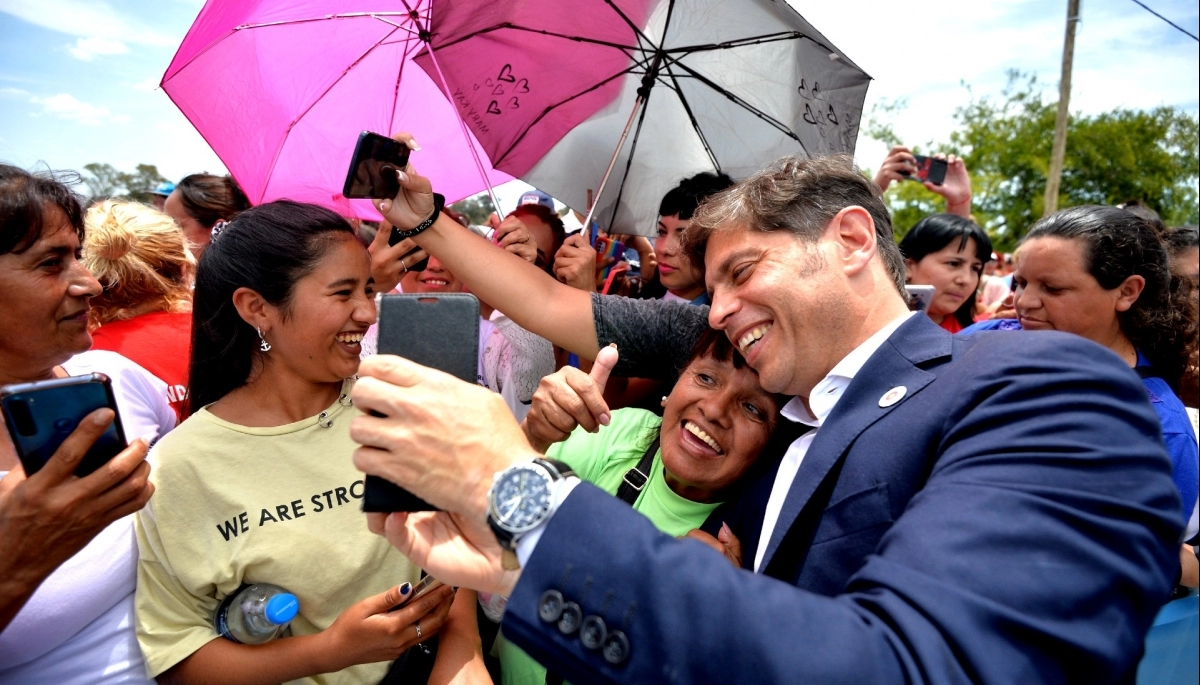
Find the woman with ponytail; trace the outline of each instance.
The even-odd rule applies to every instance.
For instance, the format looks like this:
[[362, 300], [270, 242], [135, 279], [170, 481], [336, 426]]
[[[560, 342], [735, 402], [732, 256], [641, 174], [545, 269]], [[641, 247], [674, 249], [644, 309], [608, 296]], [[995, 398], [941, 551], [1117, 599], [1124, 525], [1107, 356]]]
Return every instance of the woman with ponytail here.
[[83, 252], [84, 264], [104, 289], [93, 299], [89, 318], [92, 326], [93, 348], [116, 352], [136, 363], [163, 381], [167, 387], [167, 400], [181, 417], [186, 397], [191, 329], [192, 279], [196, 262], [187, 248], [183, 233], [170, 217], [143, 204], [128, 201], [110, 200], [91, 207], [85, 215], [86, 233]]

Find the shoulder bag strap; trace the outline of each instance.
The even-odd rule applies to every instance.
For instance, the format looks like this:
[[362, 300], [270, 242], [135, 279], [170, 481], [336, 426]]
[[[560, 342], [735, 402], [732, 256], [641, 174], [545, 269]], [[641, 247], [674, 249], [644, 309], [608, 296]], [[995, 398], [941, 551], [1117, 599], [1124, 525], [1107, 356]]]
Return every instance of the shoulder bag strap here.
[[631, 506], [633, 506], [645, 485], [649, 479], [654, 457], [658, 450], [660, 443], [660, 437], [656, 436], [636, 466], [626, 472], [617, 493], [617, 497]]

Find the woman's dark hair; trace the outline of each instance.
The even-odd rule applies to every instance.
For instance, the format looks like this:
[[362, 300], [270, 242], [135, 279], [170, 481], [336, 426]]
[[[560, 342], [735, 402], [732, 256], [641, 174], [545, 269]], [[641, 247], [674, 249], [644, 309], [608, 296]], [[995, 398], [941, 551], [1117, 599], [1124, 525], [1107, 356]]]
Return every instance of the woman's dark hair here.
[[1168, 251], [1171, 256], [1175, 256], [1187, 250], [1200, 247], [1200, 230], [1195, 226], [1183, 226], [1167, 229], [1163, 236], [1163, 240]]
[[660, 203], [658, 216], [678, 215], [679, 220], [690, 220], [700, 204], [709, 197], [734, 185], [733, 179], [725, 173], [702, 172], [691, 177], [683, 179], [676, 187], [666, 193]]
[[[709, 358], [722, 363], [731, 363], [735, 369], [750, 368], [744, 357], [735, 347], [724, 332], [708, 328], [697, 341], [691, 350], [684, 367], [701, 358]], [[783, 407], [789, 399], [784, 395], [772, 393], [779, 407]]]
[[256, 363], [261, 363], [260, 340], [255, 328], [241, 318], [233, 303], [233, 294], [240, 287], [250, 288], [288, 315], [295, 283], [313, 271], [328, 249], [339, 238], [354, 239], [353, 229], [345, 219], [330, 210], [315, 205], [280, 200], [249, 209], [224, 227], [203, 252], [197, 269], [193, 299], [193, 335], [189, 374], [188, 416], [246, 383]]
[[[976, 257], [984, 264], [991, 260], [992, 244], [990, 239], [980, 226], [968, 219], [955, 215], [941, 213], [926, 216], [915, 224], [905, 235], [899, 244], [899, 249], [904, 258], [918, 263], [925, 257], [946, 247], [956, 240], [958, 251], [966, 249], [968, 240], [974, 240]], [[977, 299], [977, 292], [967, 298], [953, 315], [963, 327], [973, 324]]]
[[79, 196], [69, 187], [79, 182], [79, 176], [73, 172], [51, 172], [31, 173], [15, 166], [0, 164], [0, 255], [24, 252], [42, 237], [48, 212], [52, 207], [60, 210], [74, 229], [81, 243], [84, 238], [83, 211]]
[[241, 213], [251, 207], [251, 203], [231, 175], [220, 176], [205, 174], [192, 174], [182, 179], [176, 187], [180, 194], [180, 199], [186, 211], [205, 228], [211, 228], [220, 220], [231, 221]]
[[1148, 222], [1151, 227], [1158, 236], [1163, 237], [1166, 231], [1166, 228], [1159, 214], [1140, 200], [1134, 199], [1126, 202], [1118, 206], [1118, 207], [1139, 217]]
[[1190, 282], [1171, 273], [1167, 250], [1149, 222], [1133, 213], [1116, 207], [1089, 205], [1063, 210], [1040, 220], [1031, 227], [1023, 241], [1049, 237], [1084, 241], [1085, 270], [1106, 290], [1117, 289], [1129, 276], [1138, 275], [1146, 279], [1143, 291], [1129, 310], [1117, 314], [1120, 329], [1136, 348], [1149, 359], [1156, 373], [1178, 392], [1179, 382], [1196, 336], [1197, 320], [1196, 302]]

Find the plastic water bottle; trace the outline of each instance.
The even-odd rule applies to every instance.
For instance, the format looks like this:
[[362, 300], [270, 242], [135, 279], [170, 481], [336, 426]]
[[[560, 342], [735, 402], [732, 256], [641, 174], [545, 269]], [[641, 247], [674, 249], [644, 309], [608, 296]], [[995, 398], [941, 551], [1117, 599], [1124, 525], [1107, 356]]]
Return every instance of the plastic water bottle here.
[[216, 629], [221, 636], [238, 643], [254, 645], [267, 642], [280, 636], [298, 613], [299, 601], [295, 596], [279, 586], [263, 583], [244, 586], [224, 601], [218, 609], [215, 618]]

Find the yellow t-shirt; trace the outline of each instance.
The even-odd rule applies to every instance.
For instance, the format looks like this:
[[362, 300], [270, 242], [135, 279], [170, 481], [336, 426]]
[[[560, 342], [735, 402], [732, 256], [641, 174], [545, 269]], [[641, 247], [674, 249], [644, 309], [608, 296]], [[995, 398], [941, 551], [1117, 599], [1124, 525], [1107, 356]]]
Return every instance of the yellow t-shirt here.
[[[151, 676], [157, 676], [219, 636], [213, 626], [214, 613], [223, 598], [245, 583], [266, 582], [284, 587], [298, 597], [301, 609], [291, 624], [292, 635], [310, 635], [329, 627], [341, 612], [358, 601], [407, 581], [416, 583], [421, 571], [381, 537], [369, 533], [361, 506], [363, 476], [352, 464], [353, 443], [348, 432], [354, 409], [335, 402], [327, 411], [333, 426], [323, 428], [315, 417], [279, 427], [251, 428], [227, 422], [202, 409], [157, 443], [151, 455], [155, 495], [135, 519], [140, 554], [136, 595], [137, 636]], [[388, 663], [362, 665], [293, 682], [312, 685], [375, 684], [384, 676]]]

